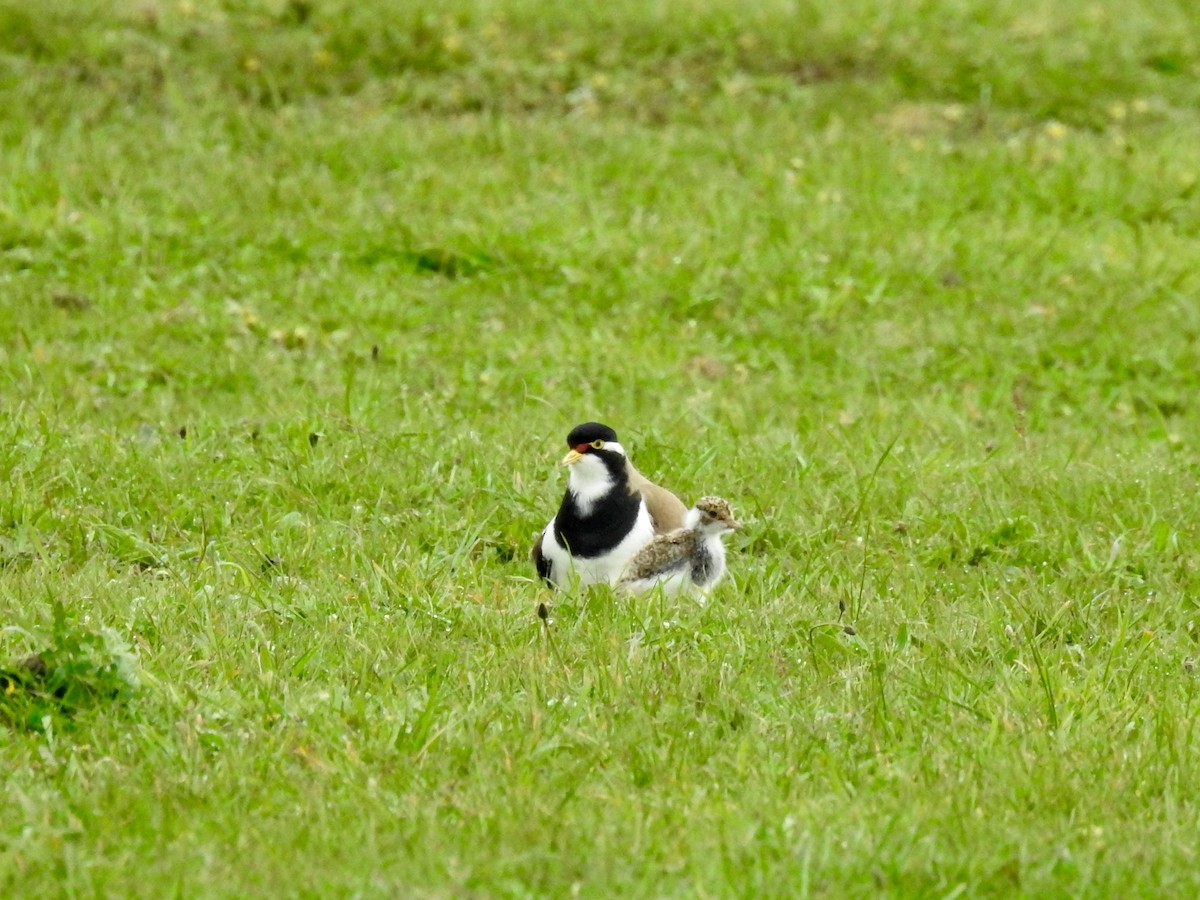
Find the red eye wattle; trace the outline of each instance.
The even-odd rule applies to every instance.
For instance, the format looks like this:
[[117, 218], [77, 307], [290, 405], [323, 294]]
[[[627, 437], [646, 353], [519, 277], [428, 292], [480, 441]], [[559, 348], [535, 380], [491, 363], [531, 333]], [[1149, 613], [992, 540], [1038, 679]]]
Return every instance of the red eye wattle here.
[[582, 454], [586, 453], [590, 445], [586, 443], [582, 443], [575, 446], [575, 451]]

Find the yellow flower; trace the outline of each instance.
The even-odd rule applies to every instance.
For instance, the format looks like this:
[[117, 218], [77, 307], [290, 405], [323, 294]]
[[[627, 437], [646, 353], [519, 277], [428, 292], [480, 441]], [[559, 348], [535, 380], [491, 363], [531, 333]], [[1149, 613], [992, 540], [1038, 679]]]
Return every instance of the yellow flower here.
[[1043, 132], [1046, 137], [1056, 141], [1065, 139], [1069, 131], [1066, 125], [1056, 120], [1051, 120], [1044, 125]]

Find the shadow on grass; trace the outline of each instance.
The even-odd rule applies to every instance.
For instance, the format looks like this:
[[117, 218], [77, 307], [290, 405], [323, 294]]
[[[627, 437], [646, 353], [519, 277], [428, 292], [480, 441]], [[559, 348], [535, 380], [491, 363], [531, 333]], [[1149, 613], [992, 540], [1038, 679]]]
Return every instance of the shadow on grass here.
[[50, 641], [46, 648], [0, 670], [0, 722], [17, 729], [43, 731], [52, 723], [59, 727], [81, 711], [111, 705], [121, 705], [132, 697], [138, 686], [136, 661], [130, 648], [109, 629], [92, 630], [69, 620], [62, 602], [55, 602]]

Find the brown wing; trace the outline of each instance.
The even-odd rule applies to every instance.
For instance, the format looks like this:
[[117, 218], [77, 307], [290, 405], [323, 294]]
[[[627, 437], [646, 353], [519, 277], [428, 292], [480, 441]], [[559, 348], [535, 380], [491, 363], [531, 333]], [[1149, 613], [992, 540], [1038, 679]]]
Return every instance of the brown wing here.
[[637, 491], [641, 493], [651, 516], [656, 534], [666, 534], [684, 527], [684, 521], [688, 508], [681, 500], [668, 490], [651, 482], [644, 476], [627, 459], [626, 468], [631, 491]]
[[697, 534], [693, 531], [680, 531], [671, 534], [657, 536], [634, 556], [628, 564], [622, 577], [622, 581], [634, 581], [659, 576], [689, 563]]

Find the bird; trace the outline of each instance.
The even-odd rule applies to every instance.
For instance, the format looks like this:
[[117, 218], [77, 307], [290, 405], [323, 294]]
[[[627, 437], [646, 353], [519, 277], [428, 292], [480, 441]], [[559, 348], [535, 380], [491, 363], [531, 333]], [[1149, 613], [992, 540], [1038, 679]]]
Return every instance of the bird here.
[[659, 586], [668, 595], [686, 594], [695, 596], [703, 603], [726, 571], [726, 552], [721, 536], [741, 527], [735, 518], [729, 503], [720, 497], [708, 496], [700, 499], [687, 514], [685, 527], [672, 533], [657, 536], [635, 554], [620, 577], [617, 588], [628, 593], [645, 593]]
[[589, 422], [574, 427], [566, 438], [569, 450], [561, 463], [570, 468], [569, 482], [559, 509], [537, 539], [530, 553], [538, 574], [550, 587], [561, 588], [574, 582], [581, 586], [594, 583], [615, 583], [634, 554], [657, 535], [681, 528], [687, 513], [687, 506], [674, 494], [648, 480], [631, 465], [614, 429], [601, 423]]

